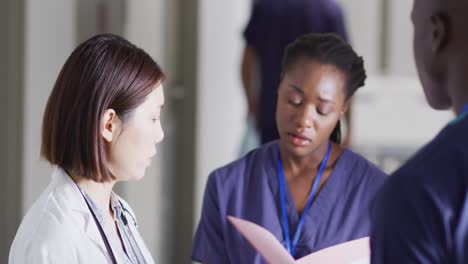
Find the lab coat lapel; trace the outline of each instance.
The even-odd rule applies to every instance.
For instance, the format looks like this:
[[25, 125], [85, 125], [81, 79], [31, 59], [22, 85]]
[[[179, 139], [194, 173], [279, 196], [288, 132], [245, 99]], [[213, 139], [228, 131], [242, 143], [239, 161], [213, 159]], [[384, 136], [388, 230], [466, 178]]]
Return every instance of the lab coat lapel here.
[[134, 237], [137, 244], [141, 251], [143, 256], [145, 259], [147, 264], [154, 264], [154, 262], [152, 257], [150, 254], [149, 250], [147, 249], [145, 244], [141, 237], [139, 232], [135, 225], [133, 223], [128, 225]]
[[83, 231], [92, 242], [106, 257], [111, 264], [112, 262], [109, 253], [105, 245], [96, 223], [81, 193], [76, 185], [73, 181], [63, 169], [57, 168], [52, 177], [52, 183], [57, 191], [56, 191], [58, 198], [57, 200], [63, 203], [63, 209], [70, 209], [71, 219], [76, 220], [76, 227]]

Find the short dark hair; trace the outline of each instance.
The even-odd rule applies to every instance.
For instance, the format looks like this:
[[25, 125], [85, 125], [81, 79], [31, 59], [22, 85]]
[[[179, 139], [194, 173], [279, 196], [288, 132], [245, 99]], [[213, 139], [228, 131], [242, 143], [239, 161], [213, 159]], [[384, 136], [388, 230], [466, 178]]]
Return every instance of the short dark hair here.
[[109, 34], [101, 34], [93, 37], [80, 44], [72, 53], [66, 61], [61, 70], [50, 95], [44, 113], [42, 133], [41, 156], [53, 164], [61, 167], [71, 174], [88, 178], [98, 182], [104, 182], [115, 178], [109, 171], [107, 165], [107, 156], [104, 142], [100, 134], [100, 124], [102, 116], [107, 109], [114, 109], [121, 120], [125, 122], [136, 107], [140, 105], [151, 92], [166, 78], [159, 65], [144, 51], [120, 36]]
[[[364, 62], [361, 56], [358, 56], [351, 46], [341, 38], [334, 34], [315, 34], [311, 33], [300, 37], [286, 47], [282, 64], [282, 75], [290, 70], [300, 62], [306, 60], [314, 60], [322, 64], [327, 64], [332, 65], [343, 71], [347, 77], [346, 94], [346, 100], [353, 96], [357, 89], [364, 85], [366, 77], [366, 73], [364, 67]], [[341, 135], [340, 122], [339, 120], [330, 137], [333, 142], [341, 143]]]

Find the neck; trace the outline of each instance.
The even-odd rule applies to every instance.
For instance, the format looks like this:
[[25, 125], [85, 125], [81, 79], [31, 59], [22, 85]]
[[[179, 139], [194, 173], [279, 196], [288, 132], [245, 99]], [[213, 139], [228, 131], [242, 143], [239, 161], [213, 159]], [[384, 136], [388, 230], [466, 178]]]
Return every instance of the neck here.
[[464, 100], [460, 97], [456, 97], [456, 98], [453, 103], [453, 110], [457, 116], [458, 115], [461, 114], [465, 105], [468, 104], [468, 97]]
[[447, 80], [446, 85], [447, 85], [452, 109], [456, 115], [459, 115], [463, 109], [464, 105], [468, 104], [468, 91], [466, 87], [468, 80], [466, 72], [466, 61], [468, 58], [468, 54], [463, 53], [463, 54], [455, 58], [451, 58], [450, 70], [447, 76]]
[[104, 183], [92, 181], [93, 180], [82, 177], [75, 176], [71, 176], [71, 177], [79, 187], [83, 189], [99, 207], [105, 210], [109, 209], [110, 201], [110, 196], [114, 185], [117, 181], [103, 182]]
[[[285, 177], [290, 178], [294, 178], [302, 175], [302, 172], [312, 171], [318, 170], [325, 155], [328, 147], [329, 141], [326, 141], [317, 147], [315, 150], [308, 154], [303, 156], [297, 156], [287, 151], [285, 147], [280, 146], [280, 152], [281, 160], [283, 165], [283, 169], [285, 172]], [[308, 173], [304, 175], [312, 175]], [[287, 174], [286, 172], [291, 172]]]

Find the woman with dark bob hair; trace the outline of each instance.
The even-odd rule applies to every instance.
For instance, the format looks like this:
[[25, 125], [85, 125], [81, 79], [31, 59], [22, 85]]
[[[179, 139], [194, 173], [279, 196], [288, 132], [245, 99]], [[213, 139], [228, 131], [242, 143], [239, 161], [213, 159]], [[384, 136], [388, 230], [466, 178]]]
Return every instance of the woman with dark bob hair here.
[[139, 234], [136, 218], [129, 205], [112, 191], [115, 182], [141, 179], [156, 152], [156, 146], [164, 137], [160, 121], [160, 116], [164, 101], [162, 82], [165, 76], [158, 64], [144, 51], [121, 37], [110, 34], [102, 34], [93, 37], [82, 43], [74, 50], [63, 66], [47, 102], [43, 120], [41, 156], [55, 166], [50, 183], [26, 214], [18, 230], [10, 250], [9, 264], [24, 263], [155, 263]]

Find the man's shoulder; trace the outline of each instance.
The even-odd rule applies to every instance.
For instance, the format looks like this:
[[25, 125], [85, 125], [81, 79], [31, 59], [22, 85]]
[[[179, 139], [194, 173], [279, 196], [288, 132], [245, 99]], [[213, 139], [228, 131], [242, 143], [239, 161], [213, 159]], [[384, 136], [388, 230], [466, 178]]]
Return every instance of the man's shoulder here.
[[394, 197], [399, 197], [399, 199], [414, 200], [420, 199], [422, 203], [436, 199], [441, 198], [446, 201], [447, 196], [454, 195], [457, 191], [462, 189], [466, 184], [468, 177], [468, 147], [468, 137], [464, 137], [460, 131], [463, 127], [451, 127], [449, 126], [444, 129], [432, 140], [390, 176], [379, 193], [378, 199], [384, 199], [386, 204], [395, 201]]

